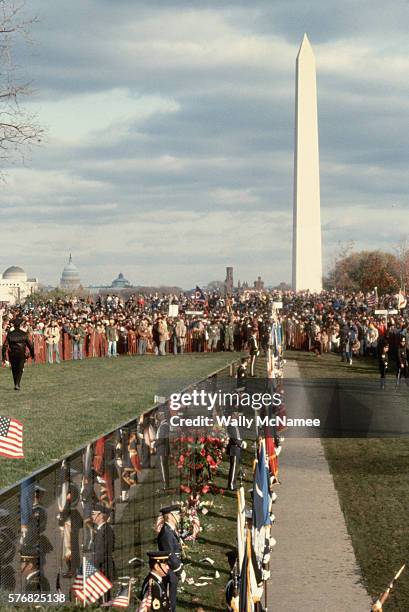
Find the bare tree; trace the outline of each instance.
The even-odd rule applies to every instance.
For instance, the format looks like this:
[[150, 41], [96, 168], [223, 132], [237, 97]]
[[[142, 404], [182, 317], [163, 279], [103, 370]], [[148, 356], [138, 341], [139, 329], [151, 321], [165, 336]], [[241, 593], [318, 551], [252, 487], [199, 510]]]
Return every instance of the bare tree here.
[[329, 272], [325, 282], [328, 288], [334, 289], [341, 288], [348, 288], [347, 283], [347, 275], [343, 265], [343, 263], [352, 252], [355, 245], [354, 241], [350, 240], [348, 241], [338, 241], [336, 250], [333, 256]]
[[409, 286], [409, 237], [402, 237], [399, 241], [394, 248], [399, 265], [400, 287], [402, 290]]
[[25, 17], [24, 11], [25, 7], [24, 2], [15, 2], [11, 0], [0, 0], [0, 159], [11, 163], [18, 157], [23, 159], [30, 146], [40, 142], [43, 134], [42, 128], [37, 124], [35, 115], [28, 112], [22, 104], [23, 99], [31, 93], [30, 83], [20, 80], [17, 66], [14, 60], [15, 45], [21, 41], [30, 42], [30, 32], [33, 24], [38, 20], [34, 17]]

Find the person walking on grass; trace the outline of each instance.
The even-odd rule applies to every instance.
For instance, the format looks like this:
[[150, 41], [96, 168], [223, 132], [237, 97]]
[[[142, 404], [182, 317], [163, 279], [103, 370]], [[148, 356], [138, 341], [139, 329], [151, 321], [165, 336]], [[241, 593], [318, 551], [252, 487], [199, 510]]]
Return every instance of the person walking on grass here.
[[389, 347], [388, 343], [384, 343], [381, 350], [379, 354], [379, 359], [380, 381], [380, 386], [383, 391], [385, 388], [385, 384], [386, 374], [388, 369]]
[[19, 328], [23, 321], [19, 318], [14, 319], [14, 326], [12, 330], [8, 332], [5, 342], [2, 348], [2, 357], [3, 365], [5, 364], [7, 355], [11, 366], [15, 390], [19, 392], [21, 380], [23, 374], [26, 357], [26, 349], [28, 349], [31, 357], [33, 360], [35, 359], [34, 346], [30, 340], [27, 333]]

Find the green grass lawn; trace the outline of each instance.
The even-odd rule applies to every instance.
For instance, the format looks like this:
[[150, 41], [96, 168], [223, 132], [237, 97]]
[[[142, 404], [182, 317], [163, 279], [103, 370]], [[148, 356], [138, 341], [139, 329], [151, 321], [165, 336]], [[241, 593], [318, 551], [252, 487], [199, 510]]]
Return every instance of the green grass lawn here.
[[21, 392], [14, 392], [10, 369], [0, 369], [0, 414], [22, 420], [24, 427], [24, 460], [14, 460], [0, 457], [0, 488], [11, 484], [36, 469], [56, 460], [141, 413], [153, 405], [154, 395], [167, 395], [205, 377], [215, 371], [238, 359], [240, 355], [232, 353], [205, 353], [160, 357], [147, 355], [109, 359], [90, 359], [79, 362], [68, 361], [57, 365], [36, 365], [27, 367], [24, 373]]
[[[404, 438], [334, 439], [323, 439], [325, 452], [339, 497], [341, 506], [368, 592], [374, 597], [384, 590], [402, 563], [409, 562], [409, 529], [408, 522], [409, 500], [409, 440]], [[338, 356], [328, 355], [318, 358], [311, 354], [290, 352], [286, 356], [298, 362], [301, 378], [340, 379], [378, 379], [377, 361], [372, 359], [359, 359], [351, 366], [341, 363]], [[409, 608], [409, 571], [405, 570], [385, 606], [385, 610], [407, 612]], [[403, 412], [409, 408], [409, 389], [402, 388], [398, 393], [394, 388], [394, 375], [388, 377], [386, 389], [383, 393], [385, 409], [399, 401]]]

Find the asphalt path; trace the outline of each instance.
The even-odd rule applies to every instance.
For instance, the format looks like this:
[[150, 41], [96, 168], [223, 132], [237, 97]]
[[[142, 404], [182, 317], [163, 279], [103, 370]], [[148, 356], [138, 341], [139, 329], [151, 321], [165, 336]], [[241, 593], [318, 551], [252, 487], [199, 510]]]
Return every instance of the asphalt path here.
[[[280, 456], [280, 485], [275, 485], [278, 498], [275, 511], [276, 519], [272, 534], [277, 541], [271, 557], [271, 576], [267, 587], [268, 609], [274, 612], [337, 612], [341, 610], [349, 610], [366, 612], [370, 610], [371, 601], [363, 584], [334, 485], [324, 453], [320, 438], [315, 435], [297, 435], [293, 432], [287, 432], [283, 450]], [[303, 383], [295, 386], [294, 381], [301, 381], [295, 362], [287, 362], [286, 377], [296, 390], [296, 394], [286, 387], [287, 416], [301, 415], [305, 418], [314, 417], [323, 409]], [[339, 406], [339, 388], [330, 386], [325, 392], [328, 405]]]

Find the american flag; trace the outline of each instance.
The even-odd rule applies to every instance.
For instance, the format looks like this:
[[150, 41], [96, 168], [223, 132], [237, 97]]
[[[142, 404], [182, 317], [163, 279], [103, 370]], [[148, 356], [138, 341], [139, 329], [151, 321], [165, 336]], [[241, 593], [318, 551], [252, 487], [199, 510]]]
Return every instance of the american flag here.
[[143, 598], [140, 604], [137, 612], [147, 612], [151, 610], [152, 604], [152, 586], [151, 581], [150, 579], [147, 589]]
[[374, 292], [370, 294], [370, 295], [367, 299], [367, 305], [370, 307], [374, 307], [377, 303], [378, 299], [376, 289]]
[[85, 603], [94, 603], [112, 587], [112, 583], [105, 577], [103, 573], [97, 570], [92, 563], [87, 560], [85, 562], [85, 580], [84, 578], [82, 566], [81, 567], [72, 586], [72, 590], [76, 598]]
[[24, 458], [23, 447], [23, 424], [17, 420], [11, 418], [0, 416], [0, 455], [11, 458]]
[[206, 303], [206, 297], [202, 289], [197, 285], [196, 284], [195, 294], [194, 294], [196, 303], [197, 302], [203, 303]]
[[120, 592], [112, 601], [112, 607], [121, 608], [127, 608], [129, 605], [129, 592], [127, 587], [124, 587]]
[[196, 511], [192, 511], [191, 515], [192, 533], [184, 539], [187, 541], [194, 541], [197, 537], [200, 532], [200, 521]]

